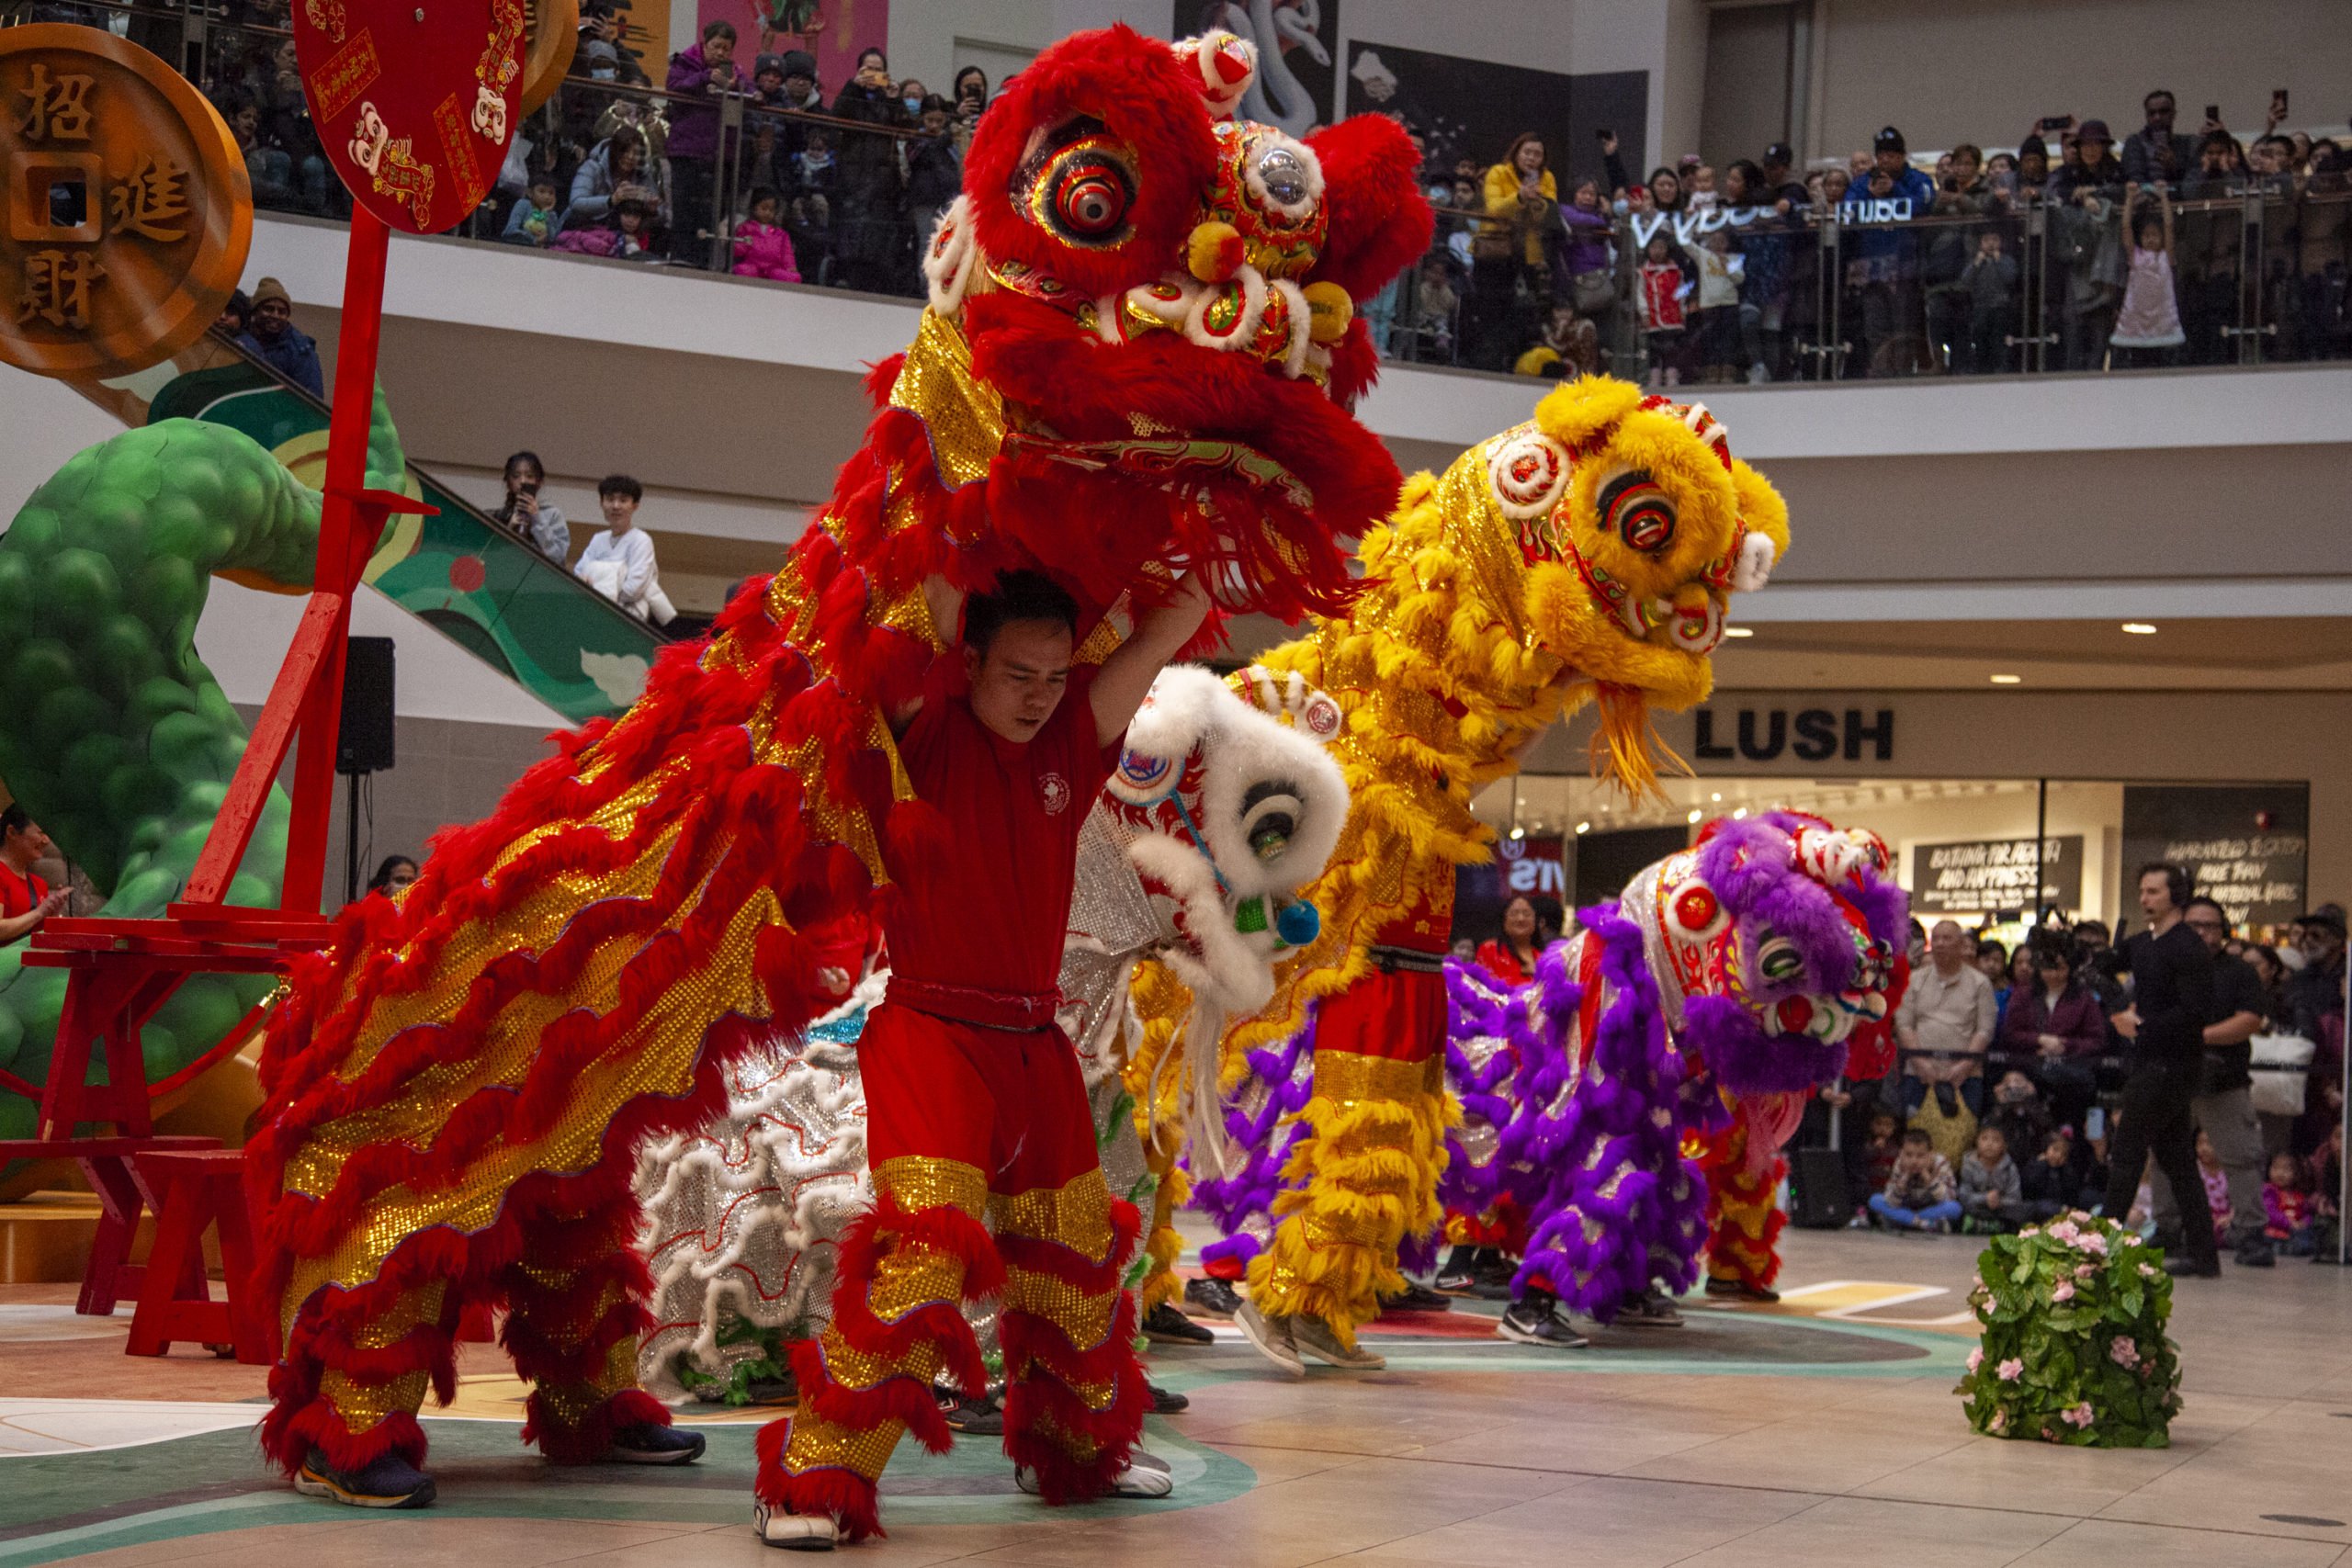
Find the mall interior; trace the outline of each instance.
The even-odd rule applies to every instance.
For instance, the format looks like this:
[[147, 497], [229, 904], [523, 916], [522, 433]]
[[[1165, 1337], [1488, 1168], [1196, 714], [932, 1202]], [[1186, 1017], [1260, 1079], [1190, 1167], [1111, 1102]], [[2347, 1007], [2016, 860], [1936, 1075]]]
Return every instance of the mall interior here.
[[[1449, 941], [1482, 986], [1545, 974], [1510, 908], [1600, 998], [1600, 934], [1649, 869], [1771, 821], [1868, 830], [1916, 925], [1908, 1010], [1988, 977], [1979, 1073], [1952, 1096], [1900, 1010], [1881, 1072], [1830, 1069], [1745, 1168], [1777, 1274], [1741, 1286], [1696, 1262], [1560, 1334], [1510, 1332], [1531, 1230], [1509, 1194], [1405, 1249], [1414, 1295], [1374, 1316], [1333, 1359], [1260, 1342], [1269, 1274], [1219, 1270], [1230, 1222], [1204, 1201], [1167, 1214], [1181, 1293], [1143, 1320], [1156, 1491], [1046, 1507], [991, 1435], [1019, 1406], [951, 1393], [953, 1446], [899, 1443], [878, 1489], [886, 1536], [840, 1549], [878, 1568], [1216, 1562], [1254, 1567], [1781, 1562], [2352, 1565], [2352, 1284], [2342, 1263], [2346, 908], [2352, 905], [2352, 31], [2335, 0], [530, 0], [505, 165], [419, 233], [393, 223], [378, 317], [349, 307], [362, 220], [310, 52], [350, 13], [390, 38], [412, 9], [371, 0], [44, 0], [0, 6], [13, 229], [0, 254], [0, 1566], [764, 1561], [767, 1422], [809, 1409], [808, 1366], [848, 1213], [811, 1176], [825, 1156], [706, 1139], [710, 1247], [619, 1272], [672, 1316], [672, 1292], [724, 1281], [740, 1311], [668, 1325], [646, 1382], [700, 1447], [695, 1462], [551, 1464], [520, 1439], [545, 1427], [517, 1323], [452, 1293], [425, 1433], [431, 1507], [367, 1510], [297, 1491], [256, 1425], [299, 1378], [277, 1360], [283, 1325], [254, 1305], [160, 1342], [135, 1322], [166, 1242], [209, 1301], [284, 1235], [254, 1212], [164, 1235], [167, 1204], [238, 1206], [254, 1180], [119, 1141], [153, 1132], [218, 1160], [253, 1142], [286, 1105], [264, 1087], [264, 1023], [290, 994], [259, 962], [204, 975], [228, 942], [194, 915], [237, 757], [273, 736], [283, 761], [251, 849], [305, 866], [320, 910], [393, 894], [490, 817], [566, 732], [619, 722], [661, 694], [656, 661], [778, 570], [869, 440], [871, 372], [940, 327], [930, 225], [1012, 155], [966, 157], [1061, 39], [1116, 25], [1170, 42], [1222, 29], [1255, 46], [1237, 113], [1308, 142], [1357, 114], [1400, 121], [1420, 158], [1427, 251], [1352, 306], [1378, 378], [1353, 409], [1402, 475], [1432, 473], [1606, 376], [1664, 398], [1785, 502], [1787, 542], [1764, 585], [1730, 595], [1707, 685], [1641, 717], [1655, 787], [1628, 789], [1591, 703], [1521, 734], [1468, 783], [1439, 774], [1490, 848], [1457, 869]], [[61, 270], [138, 230], [120, 185], [103, 223], [94, 186], [132, 177], [130, 141], [59, 152], [70, 104], [17, 73], [19, 26], [84, 28], [145, 51], [219, 127], [250, 191], [249, 239], [231, 310], [132, 370], [41, 367], [15, 351], [70, 312]], [[2057, 1026], [2028, 953], [2114, 1015], [2139, 997], [2182, 902], [2143, 871], [2177, 864], [2257, 980], [2252, 1090], [2199, 1088], [2218, 1275], [2125, 1278], [2102, 1320], [2061, 1269], [2012, 1306], [2061, 1227], [2188, 1257], [2172, 1185], [2154, 1167], [2128, 1215], [2094, 1210], [2147, 1052], [2097, 1014], [2070, 1100], [2009, 1009]], [[106, 553], [177, 506], [381, 525], [345, 600], [348, 646], [312, 638], [327, 550], [277, 576], [158, 530], [147, 565]], [[1984, 1168], [1979, 1128], [2062, 1133], [2064, 1197], [2034, 1222], [1887, 1202], [1906, 1129], [1924, 1124], [1953, 1198]], [[28, 1144], [76, 1134], [36, 1070], [77, 1028], [94, 1085], [145, 1070], [147, 1101], [95, 1099], [77, 1148], [51, 1158]], [[368, 474], [331, 469], [338, 367], [356, 342], [376, 354]], [[184, 1003], [105, 988], [107, 958], [140, 948], [103, 919], [183, 922], [165, 952]], [[854, 1058], [796, 1056], [866, 1193]], [[1206, 664], [1227, 674], [1314, 629], [1238, 613]], [[290, 648], [343, 669], [341, 740], [284, 749], [321, 691]], [[2081, 1384], [2039, 1433], [1985, 1428], [1996, 1396]], [[95, 649], [102, 701], [71, 702], [43, 649]], [[109, 726], [160, 679], [179, 708], [125, 743]], [[74, 456], [146, 440], [111, 479]], [[296, 908], [300, 875], [227, 901]], [[616, 540], [650, 550], [649, 600]]]

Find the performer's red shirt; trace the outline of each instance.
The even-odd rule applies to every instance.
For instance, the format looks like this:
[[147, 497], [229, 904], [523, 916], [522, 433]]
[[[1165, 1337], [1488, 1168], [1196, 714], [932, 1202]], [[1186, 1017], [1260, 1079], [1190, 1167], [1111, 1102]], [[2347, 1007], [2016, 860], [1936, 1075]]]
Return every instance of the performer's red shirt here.
[[44, 879], [28, 871], [20, 876], [4, 861], [0, 861], [0, 919], [12, 919], [29, 913], [48, 893], [49, 888]]
[[948, 859], [933, 878], [933, 895], [895, 916], [888, 935], [893, 970], [915, 980], [1039, 996], [1055, 992], [1074, 886], [1077, 844], [1081, 826], [1122, 751], [1123, 737], [1098, 747], [1089, 692], [1094, 671], [1074, 668], [1057, 711], [1034, 739], [1023, 744], [1007, 740], [978, 722], [964, 695], [929, 698], [898, 746], [915, 793], [946, 817]]

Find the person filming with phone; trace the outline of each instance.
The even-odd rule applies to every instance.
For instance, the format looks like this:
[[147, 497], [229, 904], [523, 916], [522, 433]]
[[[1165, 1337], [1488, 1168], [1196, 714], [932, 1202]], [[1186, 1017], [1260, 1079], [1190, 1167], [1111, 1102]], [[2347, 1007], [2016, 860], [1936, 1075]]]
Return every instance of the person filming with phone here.
[[0, 810], [0, 947], [28, 938], [51, 916], [64, 912], [71, 897], [69, 889], [52, 889], [30, 869], [36, 862], [54, 856], [55, 845], [20, 805], [13, 802]]
[[568, 522], [560, 510], [538, 500], [545, 478], [542, 462], [536, 453], [525, 449], [508, 457], [503, 472], [506, 496], [505, 503], [493, 516], [526, 538], [536, 550], [560, 567], [569, 557], [571, 542]]

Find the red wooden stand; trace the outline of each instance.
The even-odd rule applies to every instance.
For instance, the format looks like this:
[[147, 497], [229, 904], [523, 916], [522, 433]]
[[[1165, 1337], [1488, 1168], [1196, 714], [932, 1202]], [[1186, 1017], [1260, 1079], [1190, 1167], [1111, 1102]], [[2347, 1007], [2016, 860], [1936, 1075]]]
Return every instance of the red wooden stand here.
[[[38, 1088], [0, 1071], [0, 1086], [40, 1101], [37, 1139], [0, 1144], [0, 1157], [76, 1157], [99, 1192], [104, 1216], [76, 1311], [104, 1315], [133, 1287], [141, 1298], [131, 1352], [156, 1355], [171, 1337], [237, 1343], [241, 1359], [262, 1353], [275, 1328], [247, 1311], [251, 1249], [232, 1154], [188, 1152], [214, 1141], [154, 1138], [149, 1100], [187, 1081], [238, 1045], [270, 1004], [255, 1008], [211, 1054], [159, 1086], [146, 1083], [140, 1031], [190, 973], [285, 973], [297, 954], [325, 945], [330, 922], [318, 912], [325, 866], [345, 653], [354, 592], [390, 514], [435, 510], [400, 493], [364, 488], [389, 231], [363, 208], [352, 219], [325, 484], [313, 586], [300, 626], [180, 900], [159, 919], [51, 919], [31, 939], [25, 964], [70, 970], [67, 994], [45, 1084]], [[279, 908], [255, 908], [222, 903], [288, 752], [298, 741], [291, 827]], [[158, 1213], [157, 1253], [136, 1287], [121, 1259], [142, 1203]], [[208, 1223], [220, 1226], [229, 1301], [198, 1304], [204, 1290], [199, 1235]], [[76, 1138], [83, 1122], [113, 1122], [116, 1138]], [[93, 1052], [102, 1053], [107, 1081], [87, 1083]], [[179, 1332], [201, 1319], [202, 1334]]]

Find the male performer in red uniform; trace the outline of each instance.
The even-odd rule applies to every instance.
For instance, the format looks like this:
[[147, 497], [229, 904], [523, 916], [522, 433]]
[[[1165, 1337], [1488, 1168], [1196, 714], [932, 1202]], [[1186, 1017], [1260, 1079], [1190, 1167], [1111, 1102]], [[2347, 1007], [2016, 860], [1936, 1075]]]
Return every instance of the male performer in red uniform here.
[[[1123, 734], [1163, 665], [1201, 626], [1208, 603], [1194, 576], [1094, 671], [1072, 670], [1075, 604], [1042, 574], [1012, 571], [961, 606], [968, 696], [931, 696], [891, 716], [913, 790], [944, 818], [946, 868], [932, 881], [942, 896], [894, 912], [888, 926], [892, 977], [859, 1043], [876, 1204], [842, 1242], [831, 1322], [820, 1340], [796, 1347], [800, 1414], [761, 1433], [756, 1529], [769, 1545], [815, 1551], [877, 1533], [875, 1484], [903, 1430], [940, 1452], [953, 1440], [931, 1391], [943, 1370], [977, 1395], [988, 1379], [959, 1303], [1001, 1292], [1006, 1450], [1022, 1485], [1055, 1504], [1106, 1495], [1166, 1495], [1169, 1473], [1130, 1455], [1150, 1400], [1136, 1355], [1133, 1303], [1119, 1288], [1140, 1226], [1133, 1205], [1112, 1199], [1101, 1173], [1091, 1118], [1075, 1051], [1052, 1021], [1081, 823], [1118, 759]], [[933, 619], [943, 631], [956, 624], [953, 593], [933, 583]]]

